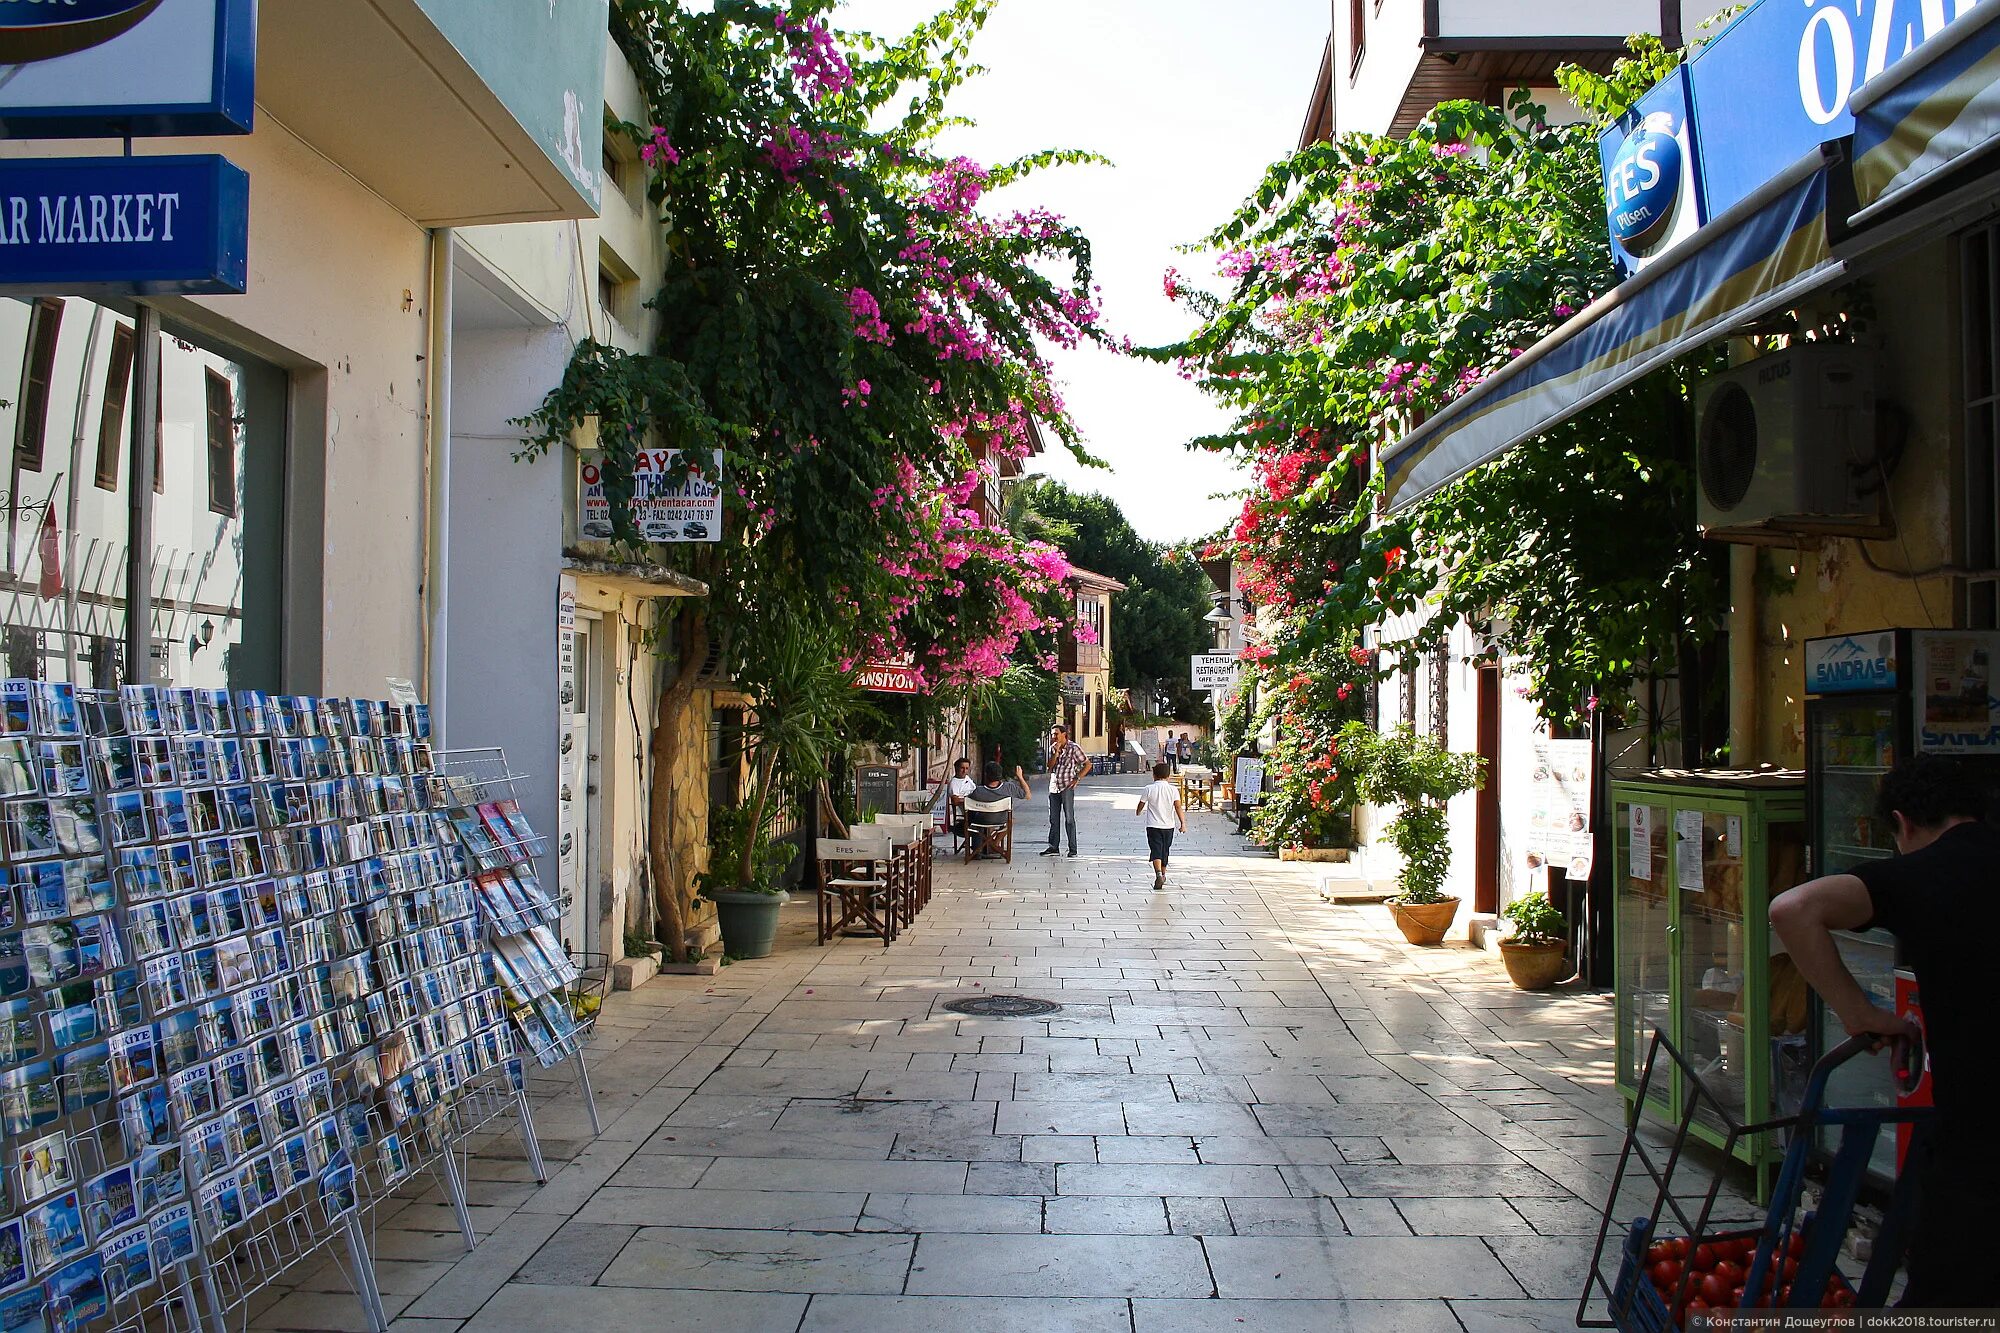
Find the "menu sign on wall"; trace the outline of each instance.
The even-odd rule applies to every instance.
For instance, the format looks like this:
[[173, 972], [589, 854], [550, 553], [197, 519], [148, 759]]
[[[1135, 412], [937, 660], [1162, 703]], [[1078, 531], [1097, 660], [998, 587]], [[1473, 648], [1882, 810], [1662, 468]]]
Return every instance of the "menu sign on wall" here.
[[1588, 879], [1593, 855], [1591, 786], [1592, 760], [1590, 741], [1542, 739], [1533, 744], [1530, 829], [1526, 849], [1527, 868], [1532, 872], [1549, 866], [1576, 879]]

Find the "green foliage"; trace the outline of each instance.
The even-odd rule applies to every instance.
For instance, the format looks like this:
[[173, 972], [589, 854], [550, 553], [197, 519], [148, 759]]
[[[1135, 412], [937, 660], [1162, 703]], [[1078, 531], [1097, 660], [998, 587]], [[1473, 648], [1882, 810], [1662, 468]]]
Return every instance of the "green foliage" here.
[[696, 885], [705, 895], [720, 891], [775, 895], [783, 891], [781, 879], [798, 850], [794, 843], [772, 839], [768, 821], [746, 804], [711, 811], [711, 869], [696, 876]]
[[1502, 909], [1501, 913], [1514, 927], [1511, 939], [1517, 943], [1538, 945], [1562, 942], [1565, 937], [1566, 923], [1562, 913], [1549, 900], [1545, 892], [1537, 890], [1515, 900]]
[[1208, 722], [1208, 698], [1191, 690], [1188, 658], [1211, 648], [1212, 637], [1208, 622], [1210, 584], [1197, 563], [1172, 547], [1141, 538], [1113, 499], [1095, 493], [1081, 494], [1052, 479], [1032, 479], [1017, 486], [1009, 500], [1009, 521], [1017, 535], [1039, 538], [1060, 547], [1074, 564], [1125, 583], [1127, 589], [1112, 595], [1112, 646], [1113, 684], [1124, 689], [1146, 687], [1156, 680], [1164, 682], [1175, 720]]
[[1359, 798], [1342, 728], [1364, 717], [1372, 658], [1362, 652], [1343, 653], [1322, 649], [1304, 654], [1289, 669], [1259, 670], [1268, 717], [1276, 720], [1277, 743], [1267, 758], [1265, 797], [1253, 821], [1259, 839], [1277, 846], [1314, 847], [1348, 846], [1352, 841], [1352, 810]]
[[1644, 38], [1610, 76], [1565, 69], [1562, 86], [1594, 119], [1555, 127], [1524, 92], [1500, 106], [1446, 102], [1403, 140], [1355, 134], [1308, 147], [1270, 169], [1258, 191], [1209, 240], [1230, 283], [1219, 295], [1185, 292], [1202, 325], [1186, 342], [1150, 354], [1184, 363], [1213, 398], [1240, 413], [1233, 430], [1193, 442], [1254, 459], [1260, 479], [1228, 544], [1276, 624], [1272, 644], [1280, 671], [1318, 650], [1345, 651], [1392, 619], [1421, 625], [1414, 648], [1428, 647], [1463, 618], [1491, 625], [1498, 651], [1522, 664], [1533, 697], [1551, 722], [1580, 722], [1588, 703], [1711, 632], [1723, 593], [1717, 556], [1695, 534], [1690, 387], [1718, 359], [1693, 355], [1395, 514], [1382, 518], [1380, 451], [1507, 364], [1617, 282], [1602, 213], [1597, 133], [1681, 58]]
[[1442, 902], [1452, 854], [1444, 802], [1481, 784], [1484, 760], [1475, 755], [1452, 752], [1405, 724], [1381, 733], [1361, 722], [1352, 722], [1340, 731], [1340, 759], [1359, 799], [1373, 805], [1394, 806], [1398, 815], [1383, 831], [1403, 859], [1400, 901], [1415, 904]]
[[1016, 766], [1033, 771], [1038, 741], [1055, 716], [1060, 684], [1054, 674], [1034, 668], [1016, 665], [997, 681], [975, 694], [971, 721], [978, 743], [971, 757], [976, 780], [997, 749], [1004, 772], [1010, 775]]
[[1253, 702], [1255, 691], [1245, 682], [1223, 709], [1216, 726], [1215, 743], [1220, 754], [1232, 757], [1243, 752], [1250, 739], [1254, 718]]

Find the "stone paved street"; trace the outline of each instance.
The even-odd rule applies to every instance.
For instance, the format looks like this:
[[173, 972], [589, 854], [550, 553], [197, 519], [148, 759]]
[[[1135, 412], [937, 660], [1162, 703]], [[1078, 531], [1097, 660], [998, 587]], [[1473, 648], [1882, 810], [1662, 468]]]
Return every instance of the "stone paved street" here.
[[[465, 1256], [436, 1192], [377, 1214], [381, 1282], [397, 1328], [482, 1333], [583, 1327], [894, 1332], [898, 1330], [1357, 1330], [1411, 1333], [1567, 1327], [1619, 1135], [1608, 997], [1515, 992], [1496, 958], [1464, 947], [1417, 951], [1401, 943], [1381, 908], [1323, 904], [1309, 867], [1231, 855], [1240, 845], [1221, 816], [1194, 815], [1166, 892], [1152, 893], [1134, 803], [1138, 778], [1088, 783], [1080, 807], [1086, 853], [1076, 860], [1037, 857], [1043, 801], [1029, 803], [1013, 865], [938, 863], [936, 900], [892, 949], [859, 938], [813, 948], [808, 904], [795, 904], [779, 955], [704, 978], [661, 978], [606, 1007], [591, 1059], [606, 1131], [593, 1143], [575, 1091], [555, 1088], [538, 1102], [552, 1179], [539, 1189], [505, 1140], [470, 1161], [481, 1246]], [[331, 1262], [260, 1311], [260, 1328], [356, 1328], [360, 1312]], [[940, 1005], [984, 990], [1049, 998], [1065, 1006], [1047, 1019], [961, 1019]]]

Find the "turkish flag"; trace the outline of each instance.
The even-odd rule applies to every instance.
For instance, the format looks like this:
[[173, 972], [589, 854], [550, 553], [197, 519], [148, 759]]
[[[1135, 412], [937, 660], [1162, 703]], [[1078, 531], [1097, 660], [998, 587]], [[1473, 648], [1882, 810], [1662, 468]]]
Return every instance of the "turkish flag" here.
[[41, 599], [48, 600], [59, 596], [63, 589], [61, 562], [60, 536], [53, 501], [45, 507], [45, 516], [40, 529], [40, 560], [41, 568], [38, 585], [38, 594]]

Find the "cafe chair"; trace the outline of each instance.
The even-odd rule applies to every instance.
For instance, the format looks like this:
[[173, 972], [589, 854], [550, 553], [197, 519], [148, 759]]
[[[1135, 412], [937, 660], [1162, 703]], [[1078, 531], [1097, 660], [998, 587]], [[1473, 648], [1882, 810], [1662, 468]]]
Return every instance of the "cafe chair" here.
[[930, 887], [930, 840], [927, 827], [928, 816], [918, 815], [889, 816], [879, 814], [873, 824], [863, 827], [887, 829], [895, 852], [893, 860], [898, 882], [899, 917], [907, 926], [928, 899]]
[[824, 946], [836, 935], [857, 927], [851, 933], [876, 936], [889, 945], [898, 933], [896, 902], [898, 890], [894, 849], [885, 829], [875, 832], [863, 824], [848, 839], [816, 839], [816, 855], [821, 872], [817, 906], [818, 942]]
[[[969, 863], [991, 850], [997, 852], [1011, 865], [1014, 825], [1013, 798], [1004, 798], [990, 802], [968, 798], [965, 802], [968, 825], [968, 834], [963, 863]], [[982, 821], [974, 816], [1000, 817], [994, 821]]]

